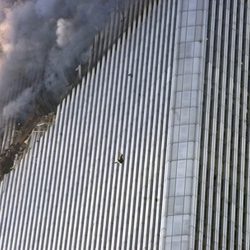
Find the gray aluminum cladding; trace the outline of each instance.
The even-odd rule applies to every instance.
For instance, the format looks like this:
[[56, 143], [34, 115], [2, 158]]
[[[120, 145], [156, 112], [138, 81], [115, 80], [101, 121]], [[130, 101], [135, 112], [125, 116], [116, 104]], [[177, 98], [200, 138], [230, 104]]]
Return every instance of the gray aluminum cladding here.
[[[55, 124], [40, 138], [33, 134], [33, 146], [20, 164], [2, 183], [1, 190], [0, 216], [1, 220], [0, 235], [0, 246], [1, 250], [16, 249], [98, 249], [140, 248], [151, 245], [159, 246], [160, 222], [162, 205], [163, 175], [166, 156], [166, 144], [168, 113], [169, 84], [166, 84], [167, 76], [165, 70], [171, 62], [172, 40], [169, 39], [169, 29], [174, 29], [165, 23], [172, 19], [167, 10], [166, 1], [161, 1], [157, 4], [151, 4], [142, 13], [141, 19], [135, 21], [83, 80], [82, 84], [76, 87], [68, 97], [58, 106]], [[122, 163], [119, 158], [122, 154], [124, 158]], [[156, 22], [157, 18], [163, 21]]]
[[[249, 134], [250, 122], [248, 111], [250, 105], [248, 61], [249, 55], [249, 2], [240, 0], [222, 1], [196, 0], [145, 1], [131, 9], [128, 16], [130, 24], [112, 45], [110, 36], [100, 35], [95, 41], [97, 62], [95, 67], [87, 73], [83, 80], [58, 107], [55, 123], [41, 138], [34, 134], [32, 147], [24, 159], [1, 185], [0, 208], [0, 250], [25, 249], [89, 249], [93, 250], [116, 249], [130, 250], [135, 249], [180, 249], [249, 249], [250, 235]], [[108, 44], [105, 54], [100, 58], [100, 52]], [[141, 14], [135, 18], [136, 12]]]

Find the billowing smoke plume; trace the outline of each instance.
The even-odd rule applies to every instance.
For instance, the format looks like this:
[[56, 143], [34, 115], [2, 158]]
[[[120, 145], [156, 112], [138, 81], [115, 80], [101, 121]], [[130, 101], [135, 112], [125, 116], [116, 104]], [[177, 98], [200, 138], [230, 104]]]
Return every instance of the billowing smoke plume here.
[[111, 13], [116, 9], [123, 8], [125, 0], [0, 0], [0, 104], [1, 112], [5, 118], [13, 117], [32, 110], [35, 101], [39, 96], [42, 90], [49, 94], [50, 98], [58, 102], [62, 96], [64, 96], [67, 90], [72, 72], [75, 72], [75, 68], [78, 64], [86, 62], [89, 55], [89, 48], [97, 32], [100, 31], [110, 18]]

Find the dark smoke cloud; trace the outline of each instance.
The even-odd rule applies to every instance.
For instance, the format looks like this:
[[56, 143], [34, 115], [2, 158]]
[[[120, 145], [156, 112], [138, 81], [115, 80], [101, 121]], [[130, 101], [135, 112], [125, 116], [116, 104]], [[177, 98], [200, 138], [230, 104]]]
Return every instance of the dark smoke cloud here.
[[75, 72], [75, 68], [78, 64], [86, 62], [89, 55], [89, 48], [97, 32], [101, 30], [110, 18], [111, 13], [115, 10], [124, 8], [126, 0], [15, 0], [0, 0], [0, 104], [1, 112], [5, 119], [27, 113], [31, 112], [36, 99], [44, 97], [39, 97], [41, 90], [45, 90], [55, 102], [59, 102], [62, 97], [67, 93], [70, 80], [70, 76]]

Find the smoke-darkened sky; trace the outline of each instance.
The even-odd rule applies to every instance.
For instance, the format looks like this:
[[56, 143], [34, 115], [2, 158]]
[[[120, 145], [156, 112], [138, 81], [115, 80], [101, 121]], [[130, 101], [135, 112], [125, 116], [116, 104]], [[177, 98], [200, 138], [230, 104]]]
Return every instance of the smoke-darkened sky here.
[[[45, 89], [58, 101], [65, 94], [69, 80], [69, 76], [75, 69], [78, 64], [86, 62], [89, 55], [89, 48], [96, 34], [108, 21], [112, 12], [123, 4], [125, 0], [17, 0], [0, 0], [0, 107], [1, 113], [5, 118], [14, 117], [18, 114], [31, 110], [34, 100], [41, 89]], [[23, 88], [19, 87], [27, 86]]]

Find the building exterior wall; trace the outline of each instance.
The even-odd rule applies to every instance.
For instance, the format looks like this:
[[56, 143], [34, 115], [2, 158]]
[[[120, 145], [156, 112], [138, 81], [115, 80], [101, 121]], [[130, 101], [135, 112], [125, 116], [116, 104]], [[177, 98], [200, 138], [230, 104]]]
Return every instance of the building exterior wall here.
[[[151, 249], [159, 249], [163, 188], [163, 176], [167, 157], [166, 146], [168, 128], [169, 104], [172, 81], [172, 71], [177, 5], [166, 1], [156, 1], [145, 6], [141, 16], [133, 22], [127, 30], [90, 72], [84, 78], [82, 84], [76, 87], [58, 108], [55, 124], [39, 139], [33, 132], [33, 145], [25, 157], [12, 173], [5, 178], [1, 188], [0, 221], [0, 248], [4, 250], [11, 249]], [[120, 153], [124, 154], [125, 160], [123, 164], [115, 163]], [[133, 18], [134, 9], [132, 9], [129, 18]]]
[[208, 13], [208, 1], [200, 1], [194, 0], [184, 1], [176, 1], [177, 15], [176, 34], [174, 55], [173, 84], [171, 95], [171, 104], [169, 119], [169, 129], [167, 145], [168, 155], [165, 169], [164, 194], [164, 204], [162, 226], [162, 249], [194, 249], [195, 226], [196, 216], [196, 207], [197, 199], [201, 199], [197, 195], [197, 190], [200, 146], [201, 118], [203, 95], [203, 86], [206, 43], [206, 25]]
[[249, 21], [249, 1], [210, 1], [208, 6], [207, 39], [204, 81], [204, 97], [202, 119], [201, 144], [200, 151], [198, 192], [196, 226], [195, 249], [249, 249], [249, 143]]
[[[206, 249], [249, 249], [250, 226], [249, 143], [250, 116], [249, 111], [249, 24], [250, 6], [247, 1], [237, 0], [168, 0], [148, 1], [137, 2], [125, 15], [127, 25], [115, 26], [120, 17], [115, 15], [109, 29], [116, 26], [117, 39], [107, 30], [96, 38], [91, 67], [81, 83], [63, 101], [58, 107], [54, 124], [42, 135], [34, 131], [28, 152], [16, 167], [0, 184], [0, 249], [6, 250], [27, 249], [120, 249], [124, 250], [153, 249], [167, 250]], [[116, 163], [120, 154], [124, 155], [124, 164]]]

